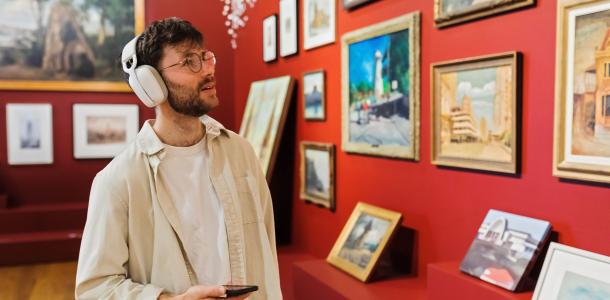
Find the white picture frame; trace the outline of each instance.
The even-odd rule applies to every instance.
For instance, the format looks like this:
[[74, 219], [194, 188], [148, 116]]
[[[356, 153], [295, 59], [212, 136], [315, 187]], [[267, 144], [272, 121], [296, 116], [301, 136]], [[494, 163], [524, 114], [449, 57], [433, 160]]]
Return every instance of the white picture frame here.
[[51, 104], [43, 103], [45, 104], [7, 104], [6, 107], [8, 165], [28, 165], [49, 164], [53, 164], [53, 140], [52, 117], [52, 108]]
[[73, 104], [73, 134], [74, 158], [79, 159], [88, 159], [111, 158], [117, 155], [126, 147], [128, 143], [134, 140], [139, 130], [139, 109], [138, 105], [132, 104]]
[[[563, 297], [569, 295], [573, 296], [571, 292], [582, 293], [595, 293], [610, 296], [610, 257], [576, 248], [561, 244], [552, 242], [548, 250], [533, 296], [532, 300], [579, 299], [595, 299], [597, 298], [577, 297]], [[591, 294], [578, 294], [586, 296]], [[603, 297], [599, 299], [607, 299]]]
[[285, 57], [298, 53], [298, 25], [297, 0], [280, 0], [279, 20], [280, 46], [280, 57]]
[[277, 41], [276, 30], [277, 16], [274, 14], [264, 19], [263, 24], [263, 58], [264, 62], [269, 62], [273, 61], [277, 59]]
[[336, 36], [336, 0], [303, 0], [303, 29], [304, 49], [311, 49], [335, 42]]

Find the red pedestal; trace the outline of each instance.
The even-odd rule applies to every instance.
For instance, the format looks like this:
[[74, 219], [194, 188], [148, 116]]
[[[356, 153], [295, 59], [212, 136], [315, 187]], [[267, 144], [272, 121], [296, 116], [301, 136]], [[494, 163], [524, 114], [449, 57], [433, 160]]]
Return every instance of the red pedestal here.
[[330, 265], [325, 260], [311, 260], [295, 263], [293, 271], [294, 285], [294, 291], [297, 299], [323, 299], [327, 300], [344, 299], [357, 299], [361, 300], [372, 299], [427, 299], [425, 287], [421, 281], [413, 277], [396, 277], [368, 283], [364, 283], [337, 269]]
[[445, 262], [441, 263], [428, 264], [428, 274], [427, 276], [429, 300], [463, 299], [476, 300], [500, 300], [531, 299], [533, 292], [515, 293], [493, 285], [463, 273], [459, 269], [460, 262]]

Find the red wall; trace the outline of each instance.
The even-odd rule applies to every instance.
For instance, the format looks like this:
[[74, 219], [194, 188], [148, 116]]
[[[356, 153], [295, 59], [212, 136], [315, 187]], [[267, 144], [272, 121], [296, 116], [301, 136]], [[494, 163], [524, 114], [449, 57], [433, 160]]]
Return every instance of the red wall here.
[[[298, 198], [300, 149], [295, 146], [293, 184], [293, 242], [299, 248], [321, 258], [326, 257], [356, 203], [362, 201], [400, 212], [404, 215], [403, 225], [416, 231], [416, 251], [418, 258], [419, 281], [425, 279], [425, 265], [431, 262], [462, 259], [487, 211], [492, 208], [550, 221], [558, 232], [560, 242], [610, 255], [610, 193], [608, 186], [561, 180], [552, 176], [553, 126], [556, 7], [556, 0], [539, 0], [535, 7], [439, 30], [433, 27], [433, 1], [381, 0], [350, 12], [345, 11], [338, 0], [337, 15], [338, 32], [335, 44], [307, 51], [302, 48], [302, 20], [299, 18], [300, 48], [298, 55], [267, 64], [262, 61], [262, 19], [279, 11], [277, 1], [259, 1], [254, 9], [248, 11], [250, 22], [240, 33], [235, 58], [235, 121], [241, 120], [250, 83], [257, 80], [288, 74], [298, 79], [297, 108], [296, 140], [334, 143], [338, 150], [336, 155], [337, 207], [335, 213], [305, 203]], [[341, 151], [341, 95], [340, 36], [347, 32], [417, 10], [422, 11], [421, 38], [421, 160], [417, 162], [349, 154]], [[515, 177], [465, 170], [436, 167], [430, 163], [430, 64], [447, 60], [505, 52], [514, 50], [523, 52], [522, 173]], [[323, 122], [307, 122], [303, 121], [302, 73], [321, 68], [326, 69], [327, 89], [327, 120]], [[282, 173], [282, 166], [277, 166], [275, 172]]]

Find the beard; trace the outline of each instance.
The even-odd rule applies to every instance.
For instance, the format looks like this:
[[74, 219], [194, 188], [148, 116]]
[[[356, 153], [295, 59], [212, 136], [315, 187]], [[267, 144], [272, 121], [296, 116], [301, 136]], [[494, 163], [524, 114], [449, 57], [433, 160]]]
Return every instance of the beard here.
[[204, 85], [215, 81], [214, 76], [208, 76], [197, 85], [195, 89], [171, 81], [166, 79], [164, 80], [168, 89], [168, 103], [173, 110], [181, 114], [188, 115], [186, 116], [200, 117], [208, 113], [217, 105], [218, 101], [217, 97], [215, 94], [207, 96], [205, 99], [200, 99], [200, 93]]

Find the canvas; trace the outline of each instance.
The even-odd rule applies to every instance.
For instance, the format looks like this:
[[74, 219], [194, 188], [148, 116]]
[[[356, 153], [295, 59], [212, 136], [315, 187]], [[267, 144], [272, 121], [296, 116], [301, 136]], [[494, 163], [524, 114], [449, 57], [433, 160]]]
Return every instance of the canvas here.
[[417, 160], [419, 156], [419, 56], [419, 12], [415, 12], [345, 34], [342, 39], [342, 96], [343, 100], [342, 145], [344, 151]]
[[253, 82], [251, 85], [239, 133], [243, 137], [250, 142], [256, 154], [260, 161], [264, 174], [270, 179], [275, 161], [275, 157], [283, 129], [292, 93], [293, 85], [293, 79], [289, 76], [285, 76]]
[[100, 0], [48, 1], [29, 1], [5, 0], [0, 2], [0, 43], [0, 89], [102, 91], [131, 91], [123, 78], [123, 72], [119, 67], [119, 56], [124, 45], [144, 28], [144, 0], [104, 1]]
[[279, 26], [280, 36], [280, 56], [284, 57], [298, 53], [298, 43], [297, 0], [280, 0]]
[[8, 165], [22, 165], [53, 164], [53, 143], [52, 108], [51, 104], [7, 104], [6, 108]]
[[272, 15], [264, 19], [263, 24], [263, 61], [268, 62], [274, 61], [277, 57], [277, 51], [276, 28], [276, 22], [277, 18], [276, 15]]
[[303, 0], [303, 25], [304, 49], [311, 49], [335, 42], [336, 23], [335, 0]]
[[434, 0], [435, 15], [434, 16], [436, 27], [440, 28], [465, 22], [489, 16], [516, 9], [535, 5], [535, 0]]
[[432, 124], [433, 131], [432, 164], [468, 168], [508, 173], [516, 173], [517, 169], [518, 134], [517, 129], [517, 106], [520, 100], [518, 93], [520, 82], [520, 54], [516, 52], [507, 53], [432, 64], [433, 75]]
[[304, 116], [305, 120], [325, 120], [325, 108], [326, 104], [325, 97], [325, 74], [323, 70], [310, 72], [303, 74], [303, 90]]
[[540, 253], [548, 241], [552, 225], [548, 222], [491, 209], [487, 214], [480, 227], [476, 236], [460, 266], [461, 271], [485, 281], [511, 291], [516, 291], [531, 283], [530, 272]]
[[301, 198], [332, 210], [334, 210], [335, 205], [334, 192], [335, 188], [334, 169], [334, 145], [330, 144], [310, 142], [301, 142]]

